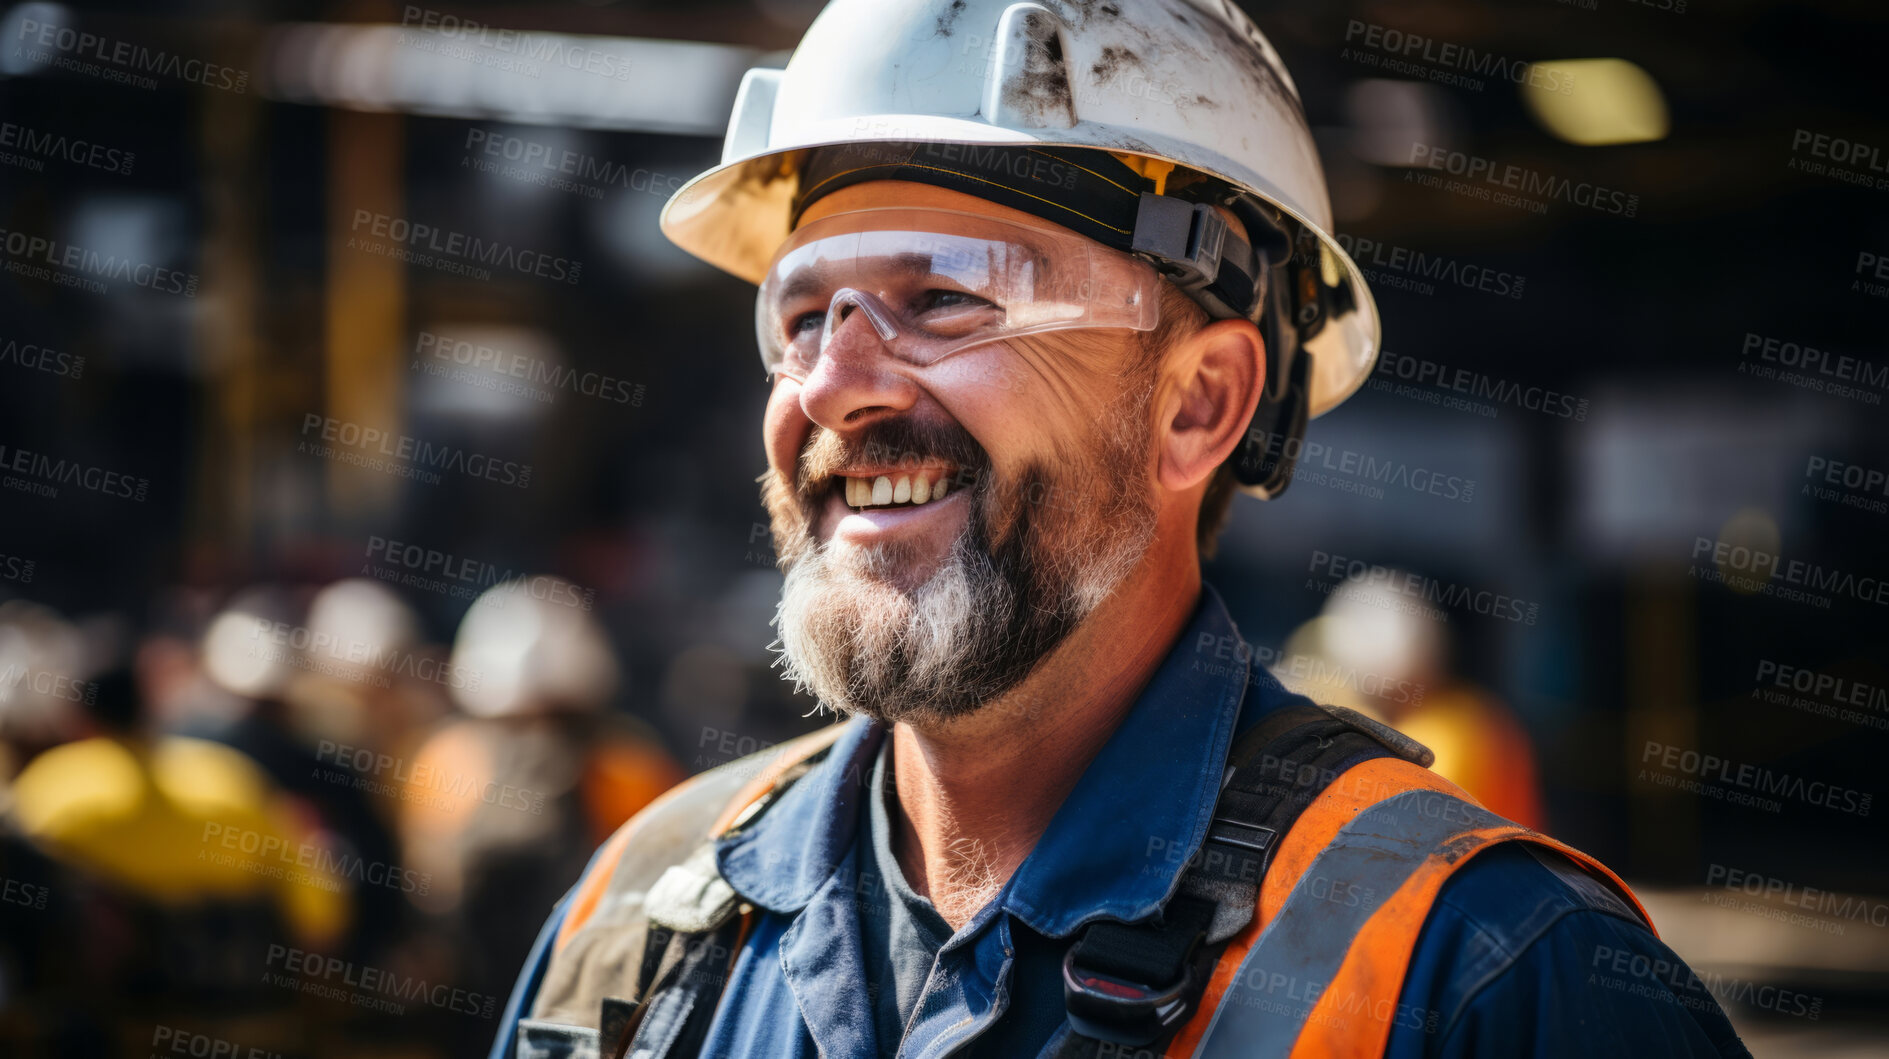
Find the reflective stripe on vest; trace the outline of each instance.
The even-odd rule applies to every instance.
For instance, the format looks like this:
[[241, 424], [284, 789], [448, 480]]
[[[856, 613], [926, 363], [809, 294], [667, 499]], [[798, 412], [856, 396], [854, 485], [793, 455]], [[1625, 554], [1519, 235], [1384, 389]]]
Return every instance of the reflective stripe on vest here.
[[1380, 1057], [1399, 1014], [1398, 1003], [1418, 934], [1444, 881], [1477, 854], [1504, 841], [1527, 841], [1553, 849], [1612, 884], [1651, 927], [1644, 911], [1618, 877], [1587, 855], [1490, 813], [1435, 773], [1396, 759], [1376, 759], [1350, 769], [1309, 805], [1287, 837], [1262, 887], [1259, 916], [1228, 945], [1198, 1009], [1166, 1054], [1211, 1059], [1275, 1057]]

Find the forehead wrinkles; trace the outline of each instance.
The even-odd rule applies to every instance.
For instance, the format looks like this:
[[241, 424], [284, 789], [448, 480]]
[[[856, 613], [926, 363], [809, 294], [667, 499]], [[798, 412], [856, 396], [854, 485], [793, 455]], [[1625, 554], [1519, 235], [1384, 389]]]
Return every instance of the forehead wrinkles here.
[[777, 300], [791, 301], [815, 294], [825, 294], [843, 282], [851, 282], [862, 269], [860, 261], [871, 261], [870, 273], [879, 278], [921, 278], [934, 272], [931, 255], [914, 251], [865, 259], [857, 258], [820, 257], [792, 270], [780, 285]]
[[805, 242], [790, 243], [770, 270], [777, 275], [779, 297], [790, 298], [813, 292], [833, 283], [835, 273], [846, 274], [864, 267], [898, 277], [920, 277], [933, 272], [1010, 272], [1038, 277], [1054, 275], [1057, 264], [1076, 264], [1087, 273], [1087, 248], [1077, 241], [1001, 221], [991, 220], [981, 224], [970, 220], [962, 231], [942, 231], [894, 226], [828, 234], [805, 232]]

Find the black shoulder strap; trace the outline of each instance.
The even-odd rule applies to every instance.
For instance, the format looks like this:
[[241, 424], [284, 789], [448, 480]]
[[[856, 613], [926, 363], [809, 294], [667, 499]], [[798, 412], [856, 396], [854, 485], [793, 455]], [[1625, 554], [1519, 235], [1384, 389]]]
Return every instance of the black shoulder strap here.
[[1259, 721], [1234, 744], [1206, 842], [1185, 868], [1178, 889], [1158, 917], [1138, 923], [1097, 922], [1089, 926], [1067, 952], [1064, 963], [1065, 999], [1071, 1031], [1063, 1037], [1057, 1059], [1087, 1059], [1108, 1043], [1110, 1055], [1158, 1054], [1194, 1011], [1227, 941], [1250, 923], [1256, 911], [1259, 888], [1279, 844], [1304, 809], [1342, 772], [1370, 758], [1396, 756], [1428, 767], [1434, 755], [1413, 740], [1369, 718], [1342, 707], [1303, 705], [1278, 709]]

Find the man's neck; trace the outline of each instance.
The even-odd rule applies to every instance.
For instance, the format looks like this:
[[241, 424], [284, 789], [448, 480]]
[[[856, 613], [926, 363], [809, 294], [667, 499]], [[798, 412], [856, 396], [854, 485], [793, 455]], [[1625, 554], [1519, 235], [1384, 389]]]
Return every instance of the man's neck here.
[[901, 723], [890, 732], [896, 796], [894, 848], [906, 879], [917, 893], [927, 896], [953, 930], [960, 928], [1000, 890], [1026, 857], [1084, 771], [1127, 714], [1191, 616], [1200, 592], [1198, 567], [1190, 554], [1187, 562], [1137, 571], [1016, 689], [967, 716], [923, 730]]

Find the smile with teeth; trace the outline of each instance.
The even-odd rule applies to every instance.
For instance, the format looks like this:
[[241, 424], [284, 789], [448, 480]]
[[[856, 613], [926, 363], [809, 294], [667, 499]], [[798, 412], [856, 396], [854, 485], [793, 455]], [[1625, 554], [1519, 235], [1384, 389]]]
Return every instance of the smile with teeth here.
[[847, 505], [856, 509], [902, 506], [917, 506], [946, 497], [951, 482], [946, 472], [936, 470], [907, 474], [854, 477], [843, 477], [844, 495]]

